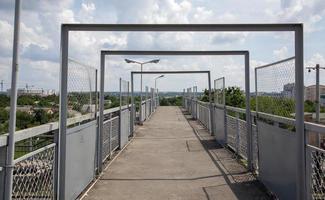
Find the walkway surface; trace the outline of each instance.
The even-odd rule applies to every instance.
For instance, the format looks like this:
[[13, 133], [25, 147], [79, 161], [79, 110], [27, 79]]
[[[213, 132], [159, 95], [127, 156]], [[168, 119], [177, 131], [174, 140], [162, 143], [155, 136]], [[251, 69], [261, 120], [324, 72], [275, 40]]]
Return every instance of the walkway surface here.
[[213, 137], [209, 135], [205, 129], [195, 121], [189, 119], [189, 115], [184, 115], [182, 110], [177, 107], [159, 107], [152, 117], [136, 130], [136, 136], [124, 150], [104, 172], [98, 181], [85, 196], [84, 199], [112, 199], [117, 200], [122, 199], [143, 200], [162, 199], [181, 200], [216, 199], [222, 200], [229, 199], [269, 199], [259, 184], [251, 174], [246, 172], [245, 168], [237, 162], [232, 153], [225, 149], [217, 145]]

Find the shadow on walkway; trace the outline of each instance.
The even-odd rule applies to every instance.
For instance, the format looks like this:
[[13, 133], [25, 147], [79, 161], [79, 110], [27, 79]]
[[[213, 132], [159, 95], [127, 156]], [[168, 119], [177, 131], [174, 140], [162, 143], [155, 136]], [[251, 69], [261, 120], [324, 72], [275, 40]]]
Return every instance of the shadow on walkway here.
[[[182, 112], [195, 133], [197, 137], [204, 149], [208, 154], [211, 159], [215, 165], [220, 171], [227, 184], [238, 199], [253, 199], [264, 200], [275, 199], [269, 195], [264, 185], [256, 179], [255, 175], [248, 171], [245, 166], [241, 165], [237, 155], [233, 151], [229, 149], [224, 147], [215, 140], [214, 136], [211, 136], [204, 126], [198, 121], [192, 118], [191, 114], [186, 111], [187, 110], [182, 109]], [[217, 199], [221, 198], [220, 194], [225, 193], [223, 185], [217, 185], [213, 186], [204, 187], [203, 189], [205, 193], [208, 200], [213, 199]]]

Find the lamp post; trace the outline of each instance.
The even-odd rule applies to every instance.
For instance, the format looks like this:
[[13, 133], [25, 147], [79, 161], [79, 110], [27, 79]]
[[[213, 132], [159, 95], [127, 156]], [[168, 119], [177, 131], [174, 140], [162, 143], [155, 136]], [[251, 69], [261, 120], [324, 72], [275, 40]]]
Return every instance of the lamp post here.
[[[165, 75], [161, 75], [155, 78], [155, 92], [157, 92], [157, 97], [159, 97], [157, 89], [157, 79], [165, 77], [163, 76]], [[157, 107], [157, 103], [159, 106], [159, 99], [157, 99], [158, 104], [157, 102], [156, 105]]]
[[[139, 62], [134, 60], [126, 59], [125, 58], [125, 62], [128, 63], [132, 63], [139, 64], [141, 68], [141, 72], [143, 71], [143, 65], [151, 63], [155, 63], [155, 64], [159, 63], [160, 60], [158, 59], [156, 59], [144, 62]], [[140, 93], [140, 121], [139, 119], [140, 123], [138, 124], [142, 125], [142, 108], [141, 110], [142, 102], [142, 72], [141, 74]]]
[[325, 67], [320, 67], [319, 63], [318, 65], [317, 63], [315, 67], [309, 67], [305, 68], [308, 69], [308, 72], [311, 72], [311, 70], [315, 70], [316, 72], [316, 122], [319, 123], [320, 121], [320, 86], [319, 79], [320, 75], [319, 70], [321, 69], [325, 69]]

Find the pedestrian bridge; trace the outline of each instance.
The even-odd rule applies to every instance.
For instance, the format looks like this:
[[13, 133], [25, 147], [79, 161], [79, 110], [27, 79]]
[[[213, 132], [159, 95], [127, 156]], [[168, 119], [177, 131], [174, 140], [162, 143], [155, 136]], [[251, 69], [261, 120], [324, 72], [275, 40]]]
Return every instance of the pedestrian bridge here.
[[97, 180], [83, 195], [83, 199], [140, 199], [138, 200], [152, 199], [265, 199], [269, 198], [261, 184], [256, 179], [243, 165], [239, 163], [234, 154], [228, 149], [221, 147], [216, 141], [202, 125], [196, 121], [184, 110], [178, 107], [169, 107], [159, 107], [153, 115], [141, 126], [136, 129], [134, 137], [129, 143], [107, 166]]

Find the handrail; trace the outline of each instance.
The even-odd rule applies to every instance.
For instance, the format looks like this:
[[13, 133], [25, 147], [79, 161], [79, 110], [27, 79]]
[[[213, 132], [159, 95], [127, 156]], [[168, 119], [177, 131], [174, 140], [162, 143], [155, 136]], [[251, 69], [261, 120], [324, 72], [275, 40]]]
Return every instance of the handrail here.
[[321, 134], [325, 134], [325, 125], [321, 124], [318, 124], [310, 122], [305, 122], [305, 130], [309, 131], [313, 131], [318, 133]]
[[[53, 131], [58, 130], [59, 128], [59, 122], [57, 122], [59, 121], [53, 122], [25, 129], [17, 131], [16, 130], [15, 137], [15, 142], [17, 142], [33, 137]], [[67, 119], [67, 126], [68, 126], [88, 120], [94, 118], [94, 114], [86, 114], [81, 116], [70, 118]], [[0, 147], [6, 146], [7, 144], [7, 140], [8, 134], [2, 134], [4, 135], [0, 135]], [[104, 110], [104, 115], [116, 112], [117, 112], [121, 109], [118, 107], [108, 109]], [[126, 105], [121, 107], [122, 110], [128, 109], [130, 105]]]

